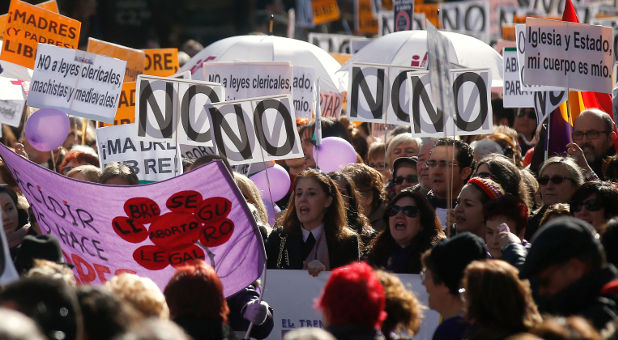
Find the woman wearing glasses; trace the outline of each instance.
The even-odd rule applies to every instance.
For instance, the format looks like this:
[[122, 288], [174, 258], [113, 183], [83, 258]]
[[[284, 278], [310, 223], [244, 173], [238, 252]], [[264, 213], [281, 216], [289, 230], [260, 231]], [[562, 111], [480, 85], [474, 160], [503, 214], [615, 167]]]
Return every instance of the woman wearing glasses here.
[[401, 191], [386, 208], [385, 219], [387, 226], [372, 243], [367, 259], [370, 264], [397, 273], [408, 273], [419, 274], [422, 268], [420, 257], [422, 253], [433, 246], [436, 242], [445, 237], [438, 219], [434, 210], [424, 195], [408, 188]]
[[610, 219], [618, 215], [618, 189], [608, 182], [586, 182], [574, 193], [570, 205], [570, 210], [572, 215], [589, 223], [600, 233], [604, 232], [604, 227]]
[[311, 275], [316, 276], [323, 270], [329, 270], [359, 260], [360, 256], [358, 235], [346, 225], [346, 219], [345, 208], [341, 194], [332, 179], [318, 170], [308, 169], [296, 176], [294, 183], [294, 189], [287, 209], [279, 222], [280, 226], [271, 233], [266, 241], [267, 265], [268, 269], [307, 269]]

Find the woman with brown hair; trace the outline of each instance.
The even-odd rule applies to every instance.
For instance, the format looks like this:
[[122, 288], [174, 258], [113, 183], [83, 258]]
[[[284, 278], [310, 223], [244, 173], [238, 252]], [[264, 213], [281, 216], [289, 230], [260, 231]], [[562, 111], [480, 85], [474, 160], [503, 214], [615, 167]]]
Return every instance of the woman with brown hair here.
[[464, 288], [460, 289], [460, 296], [464, 301], [466, 317], [472, 325], [468, 340], [503, 339], [511, 335], [527, 331], [542, 321], [541, 317], [533, 300], [529, 282], [519, 279], [517, 269], [511, 265], [501, 260], [484, 260], [482, 261], [475, 261], [468, 265], [464, 273], [462, 284]]
[[432, 247], [436, 242], [445, 237], [438, 219], [433, 208], [424, 195], [418, 192], [414, 192], [410, 187], [401, 191], [386, 208], [385, 219], [387, 226], [372, 243], [366, 260], [373, 266], [381, 268], [397, 273], [406, 273], [419, 274], [422, 268], [421, 259], [421, 254]]
[[266, 241], [267, 267], [271, 269], [307, 269], [311, 275], [317, 276], [320, 271], [333, 269], [353, 261], [358, 261], [360, 256], [359, 236], [347, 226], [344, 202], [338, 189], [333, 180], [321, 171], [313, 169], [307, 169], [295, 177], [293, 192], [288, 207], [279, 222], [280, 226], [271, 233]]

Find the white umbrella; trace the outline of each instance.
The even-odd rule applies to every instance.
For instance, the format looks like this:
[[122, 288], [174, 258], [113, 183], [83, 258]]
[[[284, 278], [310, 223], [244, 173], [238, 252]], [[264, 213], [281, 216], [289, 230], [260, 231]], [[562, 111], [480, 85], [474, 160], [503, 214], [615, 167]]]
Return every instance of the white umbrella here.
[[304, 41], [282, 37], [261, 35], [245, 35], [231, 37], [217, 41], [206, 47], [187, 62], [178, 72], [191, 71], [193, 79], [203, 79], [201, 63], [231, 61], [255, 62], [264, 61], [272, 61], [289, 62], [294, 66], [310, 67], [314, 69], [316, 79], [320, 78], [320, 87], [322, 91], [340, 92], [346, 89], [333, 75], [340, 69], [340, 64], [325, 51], [314, 45]]
[[[337, 75], [347, 81], [347, 75], [353, 63], [367, 63], [386, 64], [402, 66], [419, 66], [412, 63], [422, 63], [427, 51], [427, 31], [411, 30], [391, 33], [374, 40], [360, 50], [347, 62], [342, 66]], [[501, 87], [503, 83], [503, 57], [491, 47], [482, 41], [470, 36], [457, 33], [441, 31], [450, 42], [450, 61], [453, 65], [468, 68], [490, 68], [492, 80], [492, 87]]]

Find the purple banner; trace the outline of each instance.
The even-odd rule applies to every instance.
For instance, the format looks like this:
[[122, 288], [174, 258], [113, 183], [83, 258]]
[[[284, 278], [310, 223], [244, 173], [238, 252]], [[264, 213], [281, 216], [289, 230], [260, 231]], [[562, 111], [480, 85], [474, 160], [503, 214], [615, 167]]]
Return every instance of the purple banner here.
[[59, 239], [66, 261], [75, 265], [74, 272], [80, 283], [101, 283], [120, 272], [131, 272], [151, 278], [163, 289], [174, 272], [174, 267], [188, 260], [201, 258], [214, 267], [223, 282], [225, 297], [245, 287], [260, 276], [265, 262], [265, 252], [261, 236], [243, 197], [224, 166], [217, 161], [185, 174], [162, 182], [138, 186], [110, 186], [76, 181], [43, 168], [23, 158], [1, 145], [0, 153], [29, 202], [42, 232], [47, 234], [51, 233]]

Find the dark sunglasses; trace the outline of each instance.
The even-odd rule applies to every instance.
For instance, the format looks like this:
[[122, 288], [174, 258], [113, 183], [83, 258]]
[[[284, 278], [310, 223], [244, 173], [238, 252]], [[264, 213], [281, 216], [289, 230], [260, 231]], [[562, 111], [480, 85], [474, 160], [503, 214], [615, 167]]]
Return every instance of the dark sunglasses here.
[[390, 217], [397, 215], [399, 212], [403, 212], [405, 216], [413, 218], [417, 216], [418, 214], [418, 207], [414, 206], [403, 206], [391, 205], [387, 211], [387, 215]]
[[393, 182], [398, 185], [402, 184], [405, 180], [408, 183], [414, 183], [418, 182], [418, 177], [415, 175], [409, 175], [404, 177], [402, 176], [398, 176], [394, 178], [393, 177]]
[[568, 177], [560, 176], [552, 176], [551, 178], [547, 176], [543, 176], [545, 177], [541, 177], [538, 179], [538, 183], [543, 186], [548, 184], [550, 180], [553, 184], [560, 185], [564, 180], [568, 180], [574, 183], [576, 182], [572, 179]]
[[583, 206], [584, 207], [589, 211], [597, 211], [603, 208], [603, 206], [600, 200], [596, 199], [590, 199], [583, 202], [580, 202], [574, 205], [573, 210], [574, 212], [578, 212], [582, 210]]

